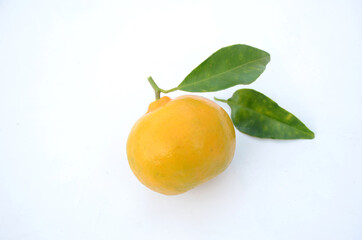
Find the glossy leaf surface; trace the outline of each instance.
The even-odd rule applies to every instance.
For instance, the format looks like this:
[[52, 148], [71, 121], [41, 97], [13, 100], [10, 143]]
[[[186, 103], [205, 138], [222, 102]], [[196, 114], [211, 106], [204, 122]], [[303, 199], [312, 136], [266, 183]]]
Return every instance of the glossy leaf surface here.
[[214, 53], [191, 72], [180, 84], [177, 89], [189, 92], [210, 92], [222, 90], [239, 84], [249, 84], [256, 80], [263, 72], [270, 59], [270, 55], [266, 52], [256, 48], [246, 45], [238, 44], [222, 48]]
[[231, 98], [226, 101], [231, 108], [231, 118], [236, 128], [240, 131], [249, 135], [262, 138], [283, 139], [314, 139], [314, 133], [310, 130], [295, 116], [279, 106], [279, 105], [269, 98], [261, 93], [251, 89], [242, 89], [235, 92]]

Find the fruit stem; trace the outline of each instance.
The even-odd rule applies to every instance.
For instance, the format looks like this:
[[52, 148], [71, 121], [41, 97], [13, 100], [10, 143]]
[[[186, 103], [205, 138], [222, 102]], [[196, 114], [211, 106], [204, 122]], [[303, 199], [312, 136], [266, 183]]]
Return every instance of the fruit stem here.
[[226, 103], [229, 101], [222, 99], [221, 99], [214, 97], [214, 100]]
[[148, 76], [148, 80], [155, 92], [155, 98], [156, 100], [160, 99], [160, 94], [161, 90], [154, 81], [152, 77], [150, 76], [149, 78]]
[[172, 92], [178, 90], [178, 87], [173, 88], [168, 90], [166, 90], [159, 88], [155, 82], [154, 81], [152, 77], [150, 77], [152, 76], [148, 77], [148, 80], [155, 92], [155, 96], [156, 100], [160, 99], [160, 95], [161, 91], [163, 93], [167, 93]]

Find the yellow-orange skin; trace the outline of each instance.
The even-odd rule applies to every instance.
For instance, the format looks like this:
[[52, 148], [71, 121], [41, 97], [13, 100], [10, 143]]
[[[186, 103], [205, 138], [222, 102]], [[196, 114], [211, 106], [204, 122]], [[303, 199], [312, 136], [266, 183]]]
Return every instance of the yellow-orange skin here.
[[127, 143], [127, 154], [130, 167], [138, 179], [147, 187], [157, 192], [168, 195], [175, 195], [185, 192], [223, 172], [231, 162], [235, 151], [235, 133], [233, 124], [227, 113], [217, 104], [203, 97], [190, 95], [185, 95], [172, 100], [166, 96], [150, 104], [148, 112], [137, 121], [130, 132]]

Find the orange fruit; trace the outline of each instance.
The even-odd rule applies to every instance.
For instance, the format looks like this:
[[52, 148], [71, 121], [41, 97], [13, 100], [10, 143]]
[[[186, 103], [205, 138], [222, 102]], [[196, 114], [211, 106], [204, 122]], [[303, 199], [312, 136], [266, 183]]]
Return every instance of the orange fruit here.
[[223, 172], [231, 162], [235, 151], [235, 133], [233, 124], [227, 113], [217, 104], [203, 97], [191, 95], [185, 95], [172, 100], [166, 96], [150, 104], [148, 112], [137, 121], [130, 132], [127, 143], [127, 155], [130, 167], [137, 178], [147, 187], [157, 192], [168, 195], [175, 195], [185, 192]]

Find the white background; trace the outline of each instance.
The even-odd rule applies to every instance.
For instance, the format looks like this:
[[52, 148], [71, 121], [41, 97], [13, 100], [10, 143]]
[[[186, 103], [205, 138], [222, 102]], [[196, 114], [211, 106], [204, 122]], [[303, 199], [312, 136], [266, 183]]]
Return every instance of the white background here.
[[[0, 0], [0, 240], [178, 239], [303, 240], [307, 239], [356, 240], [362, 239], [362, 92], [361, 75], [362, 52], [362, 2], [358, 0], [322, 1], [181, 1], [172, 3], [168, 1], [20, 1]], [[261, 140], [237, 133], [237, 148], [233, 162], [225, 172], [214, 179], [182, 195], [166, 196], [150, 191], [135, 178], [128, 165], [125, 148], [128, 133], [133, 124], [146, 110], [154, 95], [146, 79], [150, 74], [163, 89], [175, 87], [191, 70], [219, 48], [237, 43], [243, 43], [268, 51], [272, 59], [266, 70], [256, 82], [248, 86], [262, 92], [299, 117], [317, 135], [314, 140], [281, 141]], [[227, 98], [242, 85], [228, 90], [202, 95], [208, 97]], [[185, 93], [175, 92], [168, 95], [174, 97]], [[222, 104], [228, 112], [228, 105]]]

